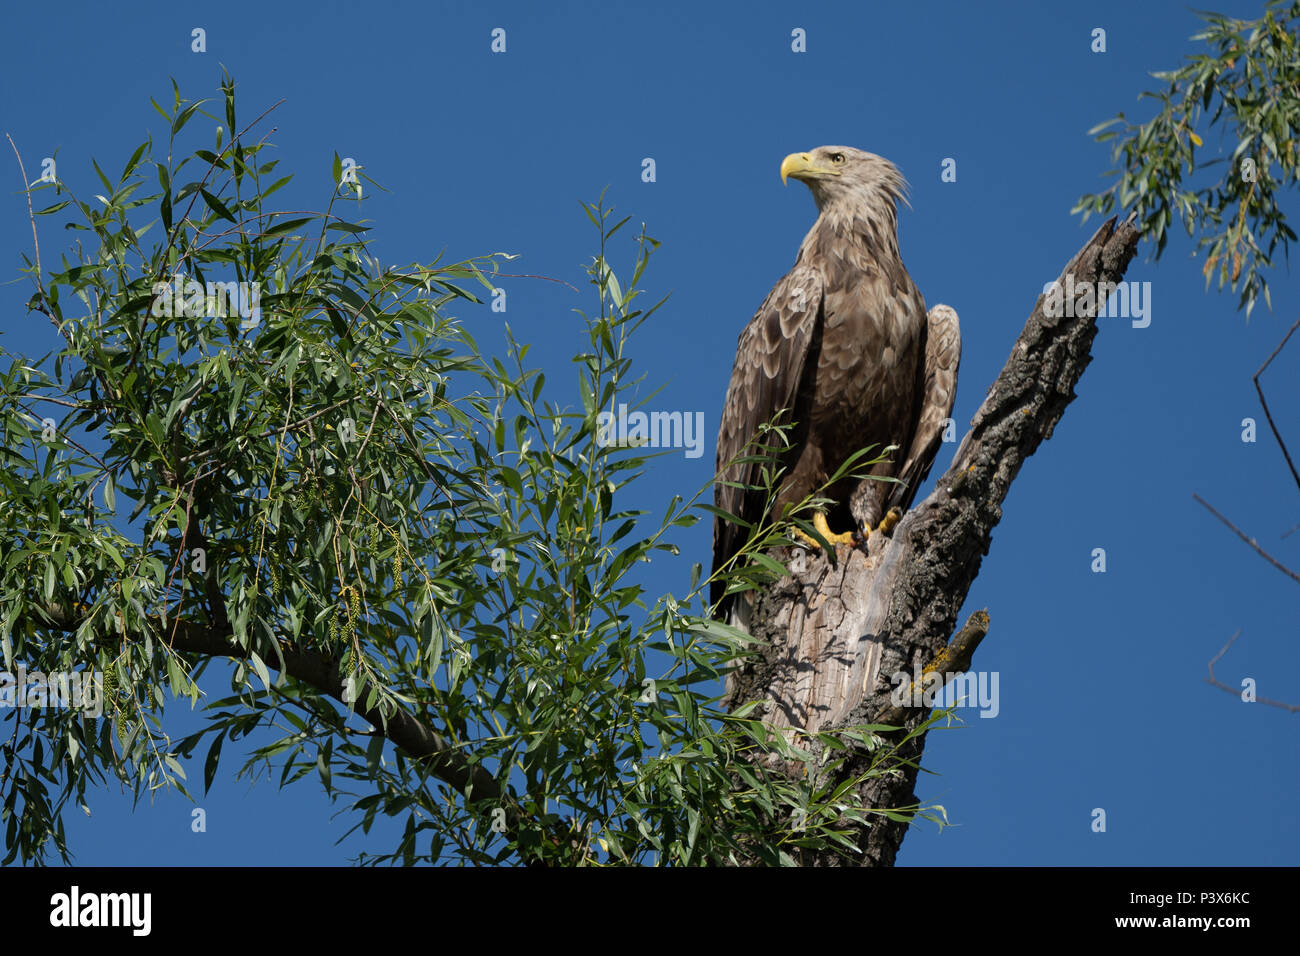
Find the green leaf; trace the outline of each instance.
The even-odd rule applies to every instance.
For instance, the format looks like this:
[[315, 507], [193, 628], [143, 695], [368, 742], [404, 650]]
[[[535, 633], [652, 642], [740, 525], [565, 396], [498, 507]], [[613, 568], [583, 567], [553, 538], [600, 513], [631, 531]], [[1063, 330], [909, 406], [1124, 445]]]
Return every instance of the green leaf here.
[[225, 731], [221, 731], [215, 738], [210, 746], [205, 760], [204, 771], [204, 791], [205, 795], [209, 792], [215, 777], [225, 736]]
[[346, 339], [348, 335], [348, 327], [337, 310], [330, 308], [326, 310], [332, 327], [336, 336], [340, 339]]
[[218, 198], [210, 193], [205, 189], [199, 189], [200, 192], [207, 205], [219, 216], [233, 223], [238, 223], [238, 221]]
[[200, 149], [195, 151], [195, 155], [207, 162], [211, 165], [223, 169], [229, 169], [228, 165], [217, 155], [209, 150]]
[[367, 747], [366, 756], [367, 768], [374, 774], [378, 774], [385, 741], [384, 737], [376, 734]]
[[421, 624], [421, 635], [425, 647], [426, 673], [430, 675], [435, 674], [440, 665], [444, 646], [443, 631], [436, 610], [431, 608], [427, 613]]
[[262, 197], [264, 200], [292, 180], [292, 176], [283, 176], [262, 192]]
[[715, 506], [698, 502], [694, 506], [724, 520], [726, 522], [744, 528], [753, 528], [752, 524], [722, 509]]
[[750, 560], [754, 563], [759, 565], [776, 575], [781, 576], [789, 573], [786, 567], [765, 553], [761, 552], [757, 552], [750, 555]]
[[113, 561], [119, 572], [125, 571], [125, 562], [120, 552], [112, 542], [104, 540], [100, 542], [101, 548], [106, 552]]
[[97, 162], [92, 158], [92, 165], [96, 172], [106, 191], [110, 194], [113, 192], [113, 184], [99, 166]]
[[285, 220], [276, 223], [265, 231], [265, 237], [276, 236], [292, 232], [298, 229], [302, 226], [313, 221], [313, 217], [298, 218]]
[[178, 114], [172, 125], [172, 135], [178, 134], [185, 125], [202, 104], [203, 100], [194, 103]]
[[331, 792], [331, 784], [332, 772], [329, 764], [328, 753], [326, 749], [323, 748], [318, 754], [316, 764], [319, 775], [325, 790], [327, 794]]
[[250, 652], [250, 660], [257, 675], [264, 685], [266, 689], [271, 690], [272, 684], [268, 670], [266, 666], [260, 657], [256, 652]]
[[154, 443], [156, 448], [160, 450], [164, 449], [164, 431], [162, 423], [157, 414], [151, 411], [146, 414], [144, 423], [145, 427]]
[[146, 141], [137, 148], [128, 161], [120, 178], [124, 183], [134, 170], [149, 145], [149, 141]]

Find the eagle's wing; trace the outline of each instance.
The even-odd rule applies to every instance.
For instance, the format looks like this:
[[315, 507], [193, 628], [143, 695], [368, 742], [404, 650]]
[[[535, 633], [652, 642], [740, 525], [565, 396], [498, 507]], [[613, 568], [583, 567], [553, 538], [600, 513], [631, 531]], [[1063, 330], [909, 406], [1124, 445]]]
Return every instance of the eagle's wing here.
[[897, 476], [902, 484], [896, 485], [889, 502], [889, 507], [897, 507], [904, 512], [910, 507], [918, 489], [928, 474], [941, 442], [945, 419], [949, 418], [954, 405], [961, 350], [961, 341], [958, 316], [955, 310], [945, 305], [935, 305], [928, 314], [922, 402], [916, 428], [902, 468]]
[[[755, 525], [762, 520], [767, 502], [762, 492], [732, 486], [758, 483], [759, 465], [750, 463], [728, 467], [734, 459], [756, 453], [756, 449], [745, 450], [761, 426], [783, 409], [796, 409], [810, 349], [816, 333], [823, 300], [823, 279], [818, 269], [800, 262], [775, 285], [739, 338], [733, 370], [721, 418], [717, 450], [717, 479], [714, 497], [716, 507]], [[715, 516], [713, 542], [713, 571], [717, 570], [743, 546], [749, 530]], [[715, 603], [724, 595], [724, 584], [713, 582], [711, 600]]]

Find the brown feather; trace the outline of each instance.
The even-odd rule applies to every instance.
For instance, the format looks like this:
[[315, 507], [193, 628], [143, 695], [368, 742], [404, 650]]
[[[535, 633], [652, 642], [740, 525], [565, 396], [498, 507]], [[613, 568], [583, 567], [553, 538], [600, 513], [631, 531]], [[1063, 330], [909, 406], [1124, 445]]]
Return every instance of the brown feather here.
[[[820, 318], [822, 277], [816, 269], [798, 264], [774, 287], [740, 337], [719, 431], [716, 466], [720, 479], [715, 485], [715, 506], [750, 523], [762, 520], [763, 494], [745, 487], [760, 481], [760, 463], [753, 462], [734, 464], [735, 460], [756, 453], [745, 447], [756, 438], [759, 424], [774, 419], [778, 412], [795, 409], [807, 354]], [[714, 568], [715, 572], [741, 548], [749, 532], [743, 527], [715, 518], [714, 533]], [[711, 597], [714, 602], [722, 597], [722, 586], [715, 581]], [[797, 443], [803, 437], [797, 433], [791, 437]], [[776, 421], [789, 421], [789, 415]]]
[[936, 305], [929, 310], [925, 364], [924, 387], [920, 418], [911, 444], [898, 475], [901, 483], [895, 487], [887, 506], [905, 511], [911, 506], [917, 491], [928, 475], [942, 440], [945, 422], [950, 416], [954, 406], [961, 349], [961, 341], [958, 316], [955, 310], [945, 305]]

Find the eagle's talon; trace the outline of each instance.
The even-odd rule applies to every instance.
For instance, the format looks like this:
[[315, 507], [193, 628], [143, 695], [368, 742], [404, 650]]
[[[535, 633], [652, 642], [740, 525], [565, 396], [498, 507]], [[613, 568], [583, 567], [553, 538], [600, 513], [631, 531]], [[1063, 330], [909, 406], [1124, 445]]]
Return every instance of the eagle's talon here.
[[[824, 513], [819, 511], [814, 513], [812, 524], [814, 528], [832, 548], [842, 545], [853, 547], [857, 545], [857, 530], [839, 534], [832, 532], [828, 524]], [[795, 535], [810, 545], [813, 549], [820, 550], [822, 547], [821, 542], [796, 527]]]
[[831, 546], [845, 545], [853, 546], [855, 542], [854, 537], [854, 531], [837, 534], [831, 531], [824, 513], [819, 511], [814, 514], [813, 523], [814, 527]]
[[887, 534], [898, 524], [902, 517], [902, 514], [897, 507], [893, 507], [888, 512], [880, 521], [875, 529], [870, 533], [877, 534]]

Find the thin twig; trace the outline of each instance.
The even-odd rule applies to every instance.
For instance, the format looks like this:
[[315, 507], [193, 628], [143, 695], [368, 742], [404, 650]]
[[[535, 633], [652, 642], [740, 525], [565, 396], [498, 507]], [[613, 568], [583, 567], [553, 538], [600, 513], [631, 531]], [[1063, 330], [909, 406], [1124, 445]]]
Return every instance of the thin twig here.
[[[19, 152], [11, 136], [7, 133], [5, 134], [15, 154], [23, 181], [26, 200], [33, 237], [36, 272], [36, 281], [38, 289], [41, 293], [42, 303], [48, 301], [42, 279], [43, 273], [39, 248], [39, 242], [34, 214], [31, 201], [31, 189], [26, 177], [25, 168]], [[62, 332], [60, 325], [54, 317], [46, 313], [51, 322]]]
[[1298, 488], [1300, 488], [1300, 474], [1274, 422], [1259, 381], [1261, 375], [1268, 366], [1280, 352], [1290, 338], [1300, 326], [1300, 320], [1298, 318], [1273, 352], [1253, 376], [1253, 380], [1268, 423], [1280, 447]]
[[549, 276], [533, 274], [517, 274], [501, 272], [493, 272], [492, 276], [541, 279], [566, 286], [575, 292], [580, 292], [580, 290], [567, 281]]
[[1208, 510], [1271, 564], [1300, 584], [1300, 575], [1288, 568], [1261, 548], [1254, 538], [1249, 537], [1203, 499], [1199, 495], [1194, 493], [1193, 498]]
[[[69, 435], [59, 430], [58, 434], [66, 443], [74, 447], [93, 460], [103, 469], [107, 471], [108, 467], [106, 463], [97, 455], [78, 442]], [[44, 421], [32, 409], [20, 403], [20, 407], [35, 420], [39, 422]], [[24, 396], [18, 396], [19, 397], [34, 397], [39, 398], [39, 396]]]
[[85, 403], [69, 401], [52, 397], [31, 393], [20, 393], [12, 396], [16, 398], [27, 398], [52, 403], [71, 408], [80, 408], [87, 407]]
[[[1220, 651], [1208, 663], [1210, 677], [1206, 678], [1206, 682], [1235, 696], [1240, 696], [1242, 690], [1218, 681], [1214, 671], [1214, 666], [1242, 633], [1239, 628]], [[1253, 702], [1274, 706], [1292, 713], [1300, 712], [1300, 705], [1292, 705], [1262, 697], [1256, 696]]]

